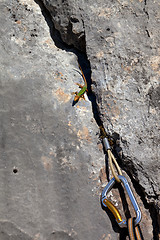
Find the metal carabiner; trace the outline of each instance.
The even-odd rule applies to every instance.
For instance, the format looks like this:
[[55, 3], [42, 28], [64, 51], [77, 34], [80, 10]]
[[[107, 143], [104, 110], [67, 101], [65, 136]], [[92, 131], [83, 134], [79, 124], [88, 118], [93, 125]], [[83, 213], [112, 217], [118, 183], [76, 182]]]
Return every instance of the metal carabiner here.
[[[113, 187], [116, 182], [115, 178], [112, 178], [108, 184], [107, 184], [102, 193], [102, 201], [101, 199], [103, 206], [104, 206], [109, 208], [115, 217], [117, 222], [120, 226], [124, 226], [123, 225], [127, 226], [127, 221], [123, 219], [122, 219], [121, 215], [116, 207], [107, 199], [107, 195], [109, 192]], [[134, 209], [136, 213], [135, 226], [140, 222], [141, 218], [141, 212], [136, 200], [131, 189], [127, 180], [124, 176], [118, 175], [119, 178], [123, 184], [127, 192], [132, 204]]]

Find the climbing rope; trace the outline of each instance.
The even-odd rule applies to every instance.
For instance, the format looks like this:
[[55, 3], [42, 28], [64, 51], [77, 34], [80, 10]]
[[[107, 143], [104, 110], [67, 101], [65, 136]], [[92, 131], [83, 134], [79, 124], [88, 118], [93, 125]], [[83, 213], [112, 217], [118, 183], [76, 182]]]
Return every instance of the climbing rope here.
[[136, 219], [132, 218], [130, 218], [127, 220], [127, 224], [129, 237], [130, 240], [143, 240], [143, 237], [141, 233], [139, 225], [135, 226], [135, 222], [134, 220]]

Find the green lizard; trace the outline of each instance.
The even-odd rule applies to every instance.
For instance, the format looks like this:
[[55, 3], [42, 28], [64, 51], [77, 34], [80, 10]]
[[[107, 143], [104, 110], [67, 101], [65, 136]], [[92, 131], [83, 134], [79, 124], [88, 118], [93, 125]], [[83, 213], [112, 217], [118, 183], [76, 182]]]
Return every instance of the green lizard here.
[[80, 83], [75, 83], [82, 89], [78, 92], [77, 92], [72, 93], [77, 95], [74, 97], [74, 102], [78, 102], [79, 99], [82, 98], [84, 99], [84, 93], [88, 91], [87, 88], [87, 82], [81, 67], [79, 64], [79, 67], [81, 71], [83, 79], [85, 84], [83, 85], [78, 84]]

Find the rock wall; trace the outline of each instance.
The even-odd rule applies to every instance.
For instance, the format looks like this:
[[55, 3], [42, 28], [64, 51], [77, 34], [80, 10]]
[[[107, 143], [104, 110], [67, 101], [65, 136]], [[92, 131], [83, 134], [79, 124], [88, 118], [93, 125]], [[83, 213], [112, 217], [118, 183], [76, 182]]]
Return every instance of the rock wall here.
[[[138, 183], [148, 203], [154, 203], [158, 209], [160, 189], [159, 184], [160, 180], [159, 173], [160, 166], [158, 161], [159, 153], [159, 111], [160, 105], [159, 100], [160, 93], [159, 80], [160, 70], [159, 65], [160, 61], [159, 34], [160, 36], [159, 21], [159, 15], [160, 9], [158, 1], [94, 1], [54, 1], [42, 0], [51, 14], [55, 26], [61, 34], [63, 41], [70, 45], [71, 43], [77, 48], [85, 52], [90, 62], [92, 75], [92, 89], [97, 98], [101, 116], [108, 131], [112, 135], [118, 140], [117, 149], [119, 156], [122, 160], [122, 166]], [[78, 39], [84, 39], [85, 48]], [[75, 41], [75, 34], [78, 36]], [[73, 40], [68, 40], [67, 37]]]
[[[101, 191], [107, 183], [105, 157], [99, 137], [99, 131], [96, 120], [101, 118], [108, 132], [115, 140], [115, 150], [120, 165], [131, 186], [142, 211], [142, 218], [141, 227], [145, 239], [158, 239], [158, 215], [159, 185], [160, 181], [158, 173], [159, 167], [158, 159], [159, 95], [159, 54], [158, 1], [62, 1], [46, 0], [42, 1], [20, 0], [0, 1], [1, 16], [0, 43], [0, 168], [0, 218], [0, 239], [5, 240], [13, 239], [53, 240], [71, 239], [78, 240], [89, 239], [87, 240], [127, 239], [127, 230], [119, 228], [111, 214], [102, 210], [100, 203]], [[77, 73], [78, 68], [77, 57], [81, 63], [88, 81], [92, 81], [92, 92], [86, 101], [79, 101], [77, 105], [72, 106], [73, 99], [72, 92], [77, 90], [76, 82], [82, 83], [82, 77]], [[124, 215], [118, 191], [114, 190], [110, 197]], [[94, 107], [95, 97], [100, 111], [95, 113]]]
[[[93, 88], [98, 100], [100, 111], [109, 130], [116, 133], [120, 136], [123, 152], [125, 159], [132, 162], [135, 168], [135, 172], [132, 172], [140, 181], [148, 198], [153, 201], [159, 196], [159, 188], [158, 171], [159, 167], [157, 159], [158, 155], [158, 145], [159, 141], [158, 137], [159, 107], [159, 95], [160, 91], [159, 84], [159, 51], [159, 6], [158, 1], [118, 1], [77, 1], [52, 1], [44, 0], [43, 2], [51, 14], [55, 27], [60, 33], [63, 41], [69, 45], [73, 44], [77, 48], [86, 53], [91, 65]], [[84, 44], [86, 45], [81, 44], [81, 39], [85, 39]]]

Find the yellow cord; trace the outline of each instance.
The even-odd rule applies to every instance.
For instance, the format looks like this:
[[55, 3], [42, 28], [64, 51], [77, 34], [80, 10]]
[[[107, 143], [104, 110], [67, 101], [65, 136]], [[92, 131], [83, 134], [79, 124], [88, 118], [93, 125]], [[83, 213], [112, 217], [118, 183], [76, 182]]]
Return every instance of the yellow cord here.
[[[110, 149], [109, 147], [107, 150], [107, 147], [105, 148], [108, 153], [109, 164], [113, 175], [116, 181], [119, 183], [121, 182], [118, 177], [118, 175], [122, 175], [122, 172], [113, 154]], [[107, 139], [109, 142], [108, 137], [107, 134], [103, 125], [101, 125], [100, 127], [99, 125], [101, 135], [99, 136], [103, 139], [107, 138]], [[116, 173], [114, 169], [113, 163], [114, 161], [114, 164], [117, 170], [118, 174]], [[108, 141], [108, 145], [109, 143]], [[113, 145], [113, 142], [112, 143]]]
[[[108, 151], [108, 155], [109, 163], [112, 173], [116, 181], [119, 183], [121, 182], [119, 178], [118, 179], [118, 175], [122, 175], [122, 172], [113, 154], [110, 149], [106, 150]], [[113, 165], [113, 161], [114, 163], [114, 164], [117, 170], [118, 174], [116, 173]]]

